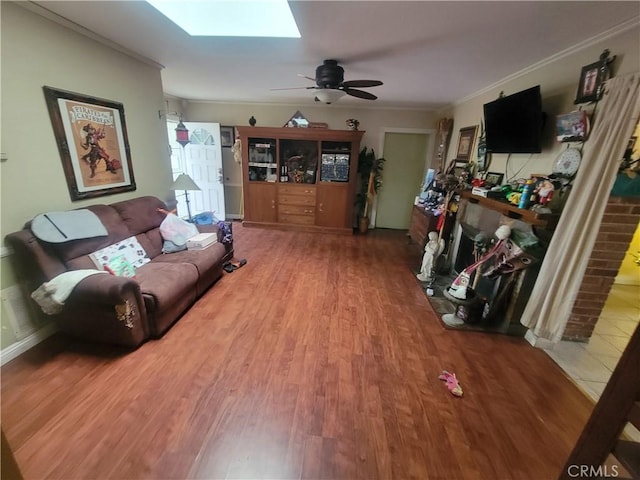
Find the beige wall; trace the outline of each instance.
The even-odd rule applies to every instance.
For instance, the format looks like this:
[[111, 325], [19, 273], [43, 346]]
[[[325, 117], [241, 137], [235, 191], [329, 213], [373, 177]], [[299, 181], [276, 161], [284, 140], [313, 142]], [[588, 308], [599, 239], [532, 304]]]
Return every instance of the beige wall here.
[[[1, 2], [2, 48], [2, 107], [2, 151], [8, 158], [0, 165], [2, 193], [1, 227], [3, 235], [18, 229], [38, 212], [82, 207], [94, 203], [109, 203], [141, 195], [150, 194], [166, 198], [171, 179], [166, 142], [157, 141], [165, 130], [164, 123], [158, 117], [158, 110], [164, 106], [160, 70], [156, 67], [145, 64], [58, 25], [12, 3]], [[120, 102], [124, 107], [132, 161], [137, 188], [134, 192], [101, 197], [97, 199], [71, 202], [42, 89], [45, 85]]]
[[[454, 119], [453, 133], [448, 154], [448, 160], [454, 158], [460, 129], [472, 125], [480, 125], [483, 115], [482, 105], [496, 99], [502, 90], [506, 96], [536, 85], [541, 85], [543, 108], [548, 116], [543, 135], [543, 151], [539, 154], [515, 154], [510, 156], [508, 169], [505, 179], [515, 176], [515, 178], [527, 177], [532, 173], [551, 173], [554, 161], [566, 145], [555, 142], [555, 115], [577, 110], [578, 106], [573, 104], [582, 67], [597, 61], [603, 50], [607, 49], [617, 57], [613, 65], [614, 76], [640, 70], [640, 27], [636, 27], [601, 41], [579, 51], [569, 52], [560, 58], [524, 72], [471, 98], [460, 101], [443, 115]], [[494, 154], [489, 171], [505, 173], [507, 154]], [[583, 108], [591, 111], [593, 106], [584, 105]], [[584, 148], [588, 148], [588, 140]]]
[[[172, 195], [168, 190], [171, 178], [166, 141], [159, 141], [166, 132], [164, 121], [158, 118], [158, 110], [164, 106], [160, 69], [129, 57], [37, 15], [13, 3], [2, 1], [1, 6], [1, 54], [2, 70], [1, 93], [1, 150], [8, 158], [0, 164], [0, 232], [2, 236], [21, 228], [25, 222], [41, 212], [77, 208], [96, 203], [109, 203], [148, 194], [165, 199]], [[133, 168], [137, 187], [136, 191], [75, 202], [70, 199], [42, 89], [45, 85], [120, 102], [124, 107]], [[10, 256], [1, 259], [1, 289], [16, 283]], [[3, 307], [0, 348], [15, 342]]]

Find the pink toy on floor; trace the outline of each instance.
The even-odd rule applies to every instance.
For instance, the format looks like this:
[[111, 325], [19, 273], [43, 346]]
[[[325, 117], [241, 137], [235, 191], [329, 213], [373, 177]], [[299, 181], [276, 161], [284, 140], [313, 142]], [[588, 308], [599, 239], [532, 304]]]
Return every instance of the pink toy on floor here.
[[455, 373], [451, 373], [445, 370], [439, 375], [438, 379], [445, 381], [446, 385], [449, 390], [454, 396], [461, 397], [463, 394], [462, 388], [457, 379]]

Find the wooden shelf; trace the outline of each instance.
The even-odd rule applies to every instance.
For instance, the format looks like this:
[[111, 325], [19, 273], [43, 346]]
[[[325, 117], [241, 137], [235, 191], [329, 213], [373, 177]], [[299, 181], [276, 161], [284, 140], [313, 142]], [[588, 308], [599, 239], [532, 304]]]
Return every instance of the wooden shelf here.
[[[357, 171], [360, 142], [365, 131], [333, 130], [318, 128], [291, 128], [249, 127], [239, 126], [238, 130], [243, 147], [242, 152], [244, 214], [244, 225], [321, 232], [353, 233], [353, 214], [358, 176]], [[344, 155], [331, 171], [323, 170], [322, 155], [325, 151]]]
[[496, 211], [505, 216], [522, 221], [547, 230], [554, 230], [559, 218], [559, 214], [542, 214], [534, 212], [530, 210], [522, 209], [503, 201], [484, 197], [473, 194], [467, 190], [460, 193], [462, 198], [467, 199], [470, 203], [479, 204], [486, 208]]

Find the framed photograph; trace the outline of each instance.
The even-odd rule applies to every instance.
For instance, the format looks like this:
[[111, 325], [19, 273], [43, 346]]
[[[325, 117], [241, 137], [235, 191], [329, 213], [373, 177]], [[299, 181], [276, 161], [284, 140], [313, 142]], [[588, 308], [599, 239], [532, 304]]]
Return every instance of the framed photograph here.
[[455, 160], [459, 162], [469, 162], [474, 145], [477, 127], [478, 126], [471, 126], [460, 129], [458, 148]]
[[112, 101], [88, 96], [45, 86], [43, 90], [72, 202], [73, 201], [136, 190], [128, 140], [123, 104]]
[[581, 142], [587, 139], [589, 132], [589, 118], [587, 112], [582, 110], [556, 116], [556, 140], [560, 142]]
[[601, 55], [598, 61], [582, 67], [576, 98], [573, 104], [579, 104], [597, 101], [601, 99], [604, 87], [604, 82], [610, 77], [610, 64], [615, 60], [615, 56], [609, 59], [609, 50], [605, 50]]
[[230, 126], [221, 126], [220, 128], [221, 146], [229, 148], [233, 146], [235, 140], [234, 131], [234, 127]]
[[485, 180], [485, 184], [489, 186], [500, 186], [502, 183], [504, 176], [504, 174], [495, 172], [487, 172], [487, 173], [484, 179]]

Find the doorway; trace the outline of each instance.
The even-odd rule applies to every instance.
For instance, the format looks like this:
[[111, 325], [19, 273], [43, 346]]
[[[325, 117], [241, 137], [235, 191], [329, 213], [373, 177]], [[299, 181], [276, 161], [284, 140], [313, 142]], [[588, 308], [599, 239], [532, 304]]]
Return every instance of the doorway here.
[[[222, 152], [220, 138], [220, 123], [206, 123], [184, 122], [189, 131], [189, 143], [183, 147], [175, 141], [175, 129], [177, 122], [168, 119], [167, 124], [171, 153], [171, 167], [174, 180], [180, 173], [187, 173], [201, 190], [188, 192], [191, 208], [191, 214], [195, 215], [202, 212], [211, 212], [220, 220], [224, 220], [226, 216], [224, 194], [224, 181], [222, 163]], [[178, 215], [184, 217], [188, 215], [185, 198], [185, 192], [176, 192]]]
[[430, 130], [390, 129], [383, 132], [382, 143], [380, 150], [385, 160], [383, 174], [383, 185], [376, 199], [376, 204], [372, 221], [376, 227], [403, 230], [408, 230], [415, 197], [419, 192], [429, 162], [428, 154], [431, 149], [433, 132]]

